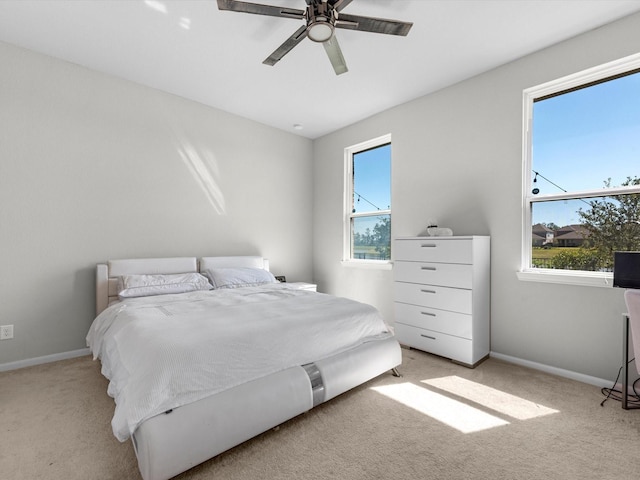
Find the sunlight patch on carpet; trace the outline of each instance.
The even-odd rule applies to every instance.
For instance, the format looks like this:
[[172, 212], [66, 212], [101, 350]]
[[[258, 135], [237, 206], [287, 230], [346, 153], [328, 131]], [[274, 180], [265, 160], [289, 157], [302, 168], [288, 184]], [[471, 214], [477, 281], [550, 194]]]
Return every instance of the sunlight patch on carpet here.
[[510, 424], [509, 422], [461, 402], [410, 383], [402, 383], [371, 388], [373, 390], [430, 417], [464, 433], [471, 433]]
[[502, 391], [468, 380], [455, 376], [447, 376], [447, 377], [425, 380], [421, 382], [464, 398], [511, 417], [521, 420], [526, 420], [556, 413], [559, 413], [559, 411]]

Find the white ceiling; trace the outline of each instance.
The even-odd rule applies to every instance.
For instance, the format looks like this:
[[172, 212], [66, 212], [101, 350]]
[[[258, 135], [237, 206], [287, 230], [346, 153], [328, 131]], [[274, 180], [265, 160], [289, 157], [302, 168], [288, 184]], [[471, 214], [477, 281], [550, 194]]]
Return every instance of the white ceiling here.
[[[216, 0], [0, 0], [0, 40], [155, 88], [314, 139], [376, 113], [473, 76], [550, 45], [639, 11], [640, 0], [355, 0], [345, 9], [345, 13], [410, 21], [415, 23], [407, 38], [338, 29], [338, 38], [350, 72], [336, 77], [322, 46], [306, 39], [273, 68], [261, 62], [300, 26], [303, 21], [218, 10]], [[305, 9], [305, 0], [250, 0], [259, 3]], [[304, 126], [301, 130], [294, 129], [295, 123]]]

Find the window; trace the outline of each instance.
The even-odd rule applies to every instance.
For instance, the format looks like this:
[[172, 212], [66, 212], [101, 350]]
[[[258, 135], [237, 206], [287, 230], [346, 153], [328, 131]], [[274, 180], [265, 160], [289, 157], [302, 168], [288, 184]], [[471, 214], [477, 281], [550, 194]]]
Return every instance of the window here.
[[386, 135], [345, 149], [345, 199], [344, 260], [357, 263], [389, 263], [391, 256], [391, 135]]
[[[613, 251], [640, 250], [640, 54], [625, 59], [526, 90], [524, 94], [524, 113], [523, 238], [522, 273], [536, 273], [541, 281], [545, 275], [556, 275], [554, 282], [607, 285], [613, 266]], [[571, 281], [571, 276], [582, 280]]]

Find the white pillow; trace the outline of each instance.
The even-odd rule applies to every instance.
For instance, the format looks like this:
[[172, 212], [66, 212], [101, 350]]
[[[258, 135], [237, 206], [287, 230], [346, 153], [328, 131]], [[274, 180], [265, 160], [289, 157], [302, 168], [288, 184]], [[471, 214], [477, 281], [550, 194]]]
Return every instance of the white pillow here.
[[207, 269], [205, 273], [208, 277], [214, 289], [231, 288], [235, 288], [261, 285], [269, 283], [276, 283], [277, 281], [271, 272], [265, 269], [242, 267], [244, 268], [217, 268]]
[[118, 295], [119, 299], [136, 297], [169, 294], [182, 293], [200, 290], [209, 290], [212, 288], [206, 277], [198, 273], [185, 273], [183, 274], [155, 275], [128, 275], [119, 277], [118, 282]]

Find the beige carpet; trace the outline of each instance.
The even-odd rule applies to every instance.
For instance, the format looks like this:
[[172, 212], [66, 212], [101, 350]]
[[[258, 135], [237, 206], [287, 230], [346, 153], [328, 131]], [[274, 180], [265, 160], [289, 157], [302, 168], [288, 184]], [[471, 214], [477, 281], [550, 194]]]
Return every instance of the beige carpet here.
[[[403, 379], [386, 374], [175, 478], [182, 479], [446, 479], [450, 480], [489, 479], [640, 479], [640, 410], [624, 411], [615, 400], [600, 406], [602, 396], [598, 388], [491, 359], [471, 370], [414, 350], [404, 350]], [[0, 479], [140, 479], [131, 443], [119, 444], [110, 431], [113, 402], [106, 394], [107, 381], [100, 375], [99, 364], [85, 357], [0, 374]], [[473, 423], [465, 418], [464, 405], [471, 414], [498, 421], [503, 425], [465, 433], [433, 417], [453, 411], [452, 423], [462, 420], [463, 430]], [[413, 401], [429, 396], [423, 407], [434, 410], [425, 415], [371, 388], [386, 387], [415, 391]], [[464, 388], [453, 394], [421, 381], [444, 378]], [[523, 416], [510, 409], [524, 402], [534, 410]], [[500, 392], [512, 395], [502, 399]]]

